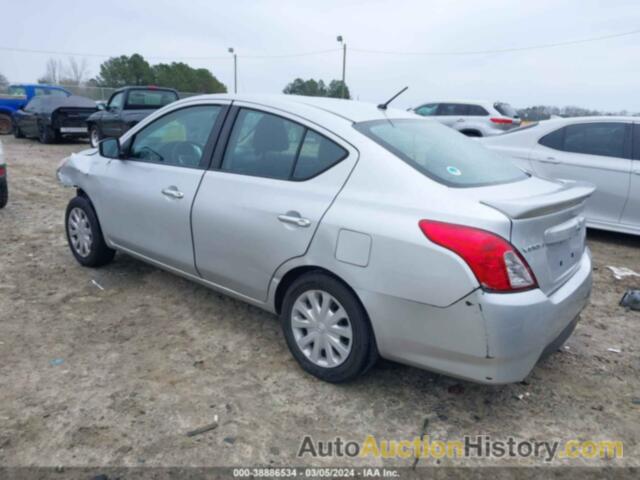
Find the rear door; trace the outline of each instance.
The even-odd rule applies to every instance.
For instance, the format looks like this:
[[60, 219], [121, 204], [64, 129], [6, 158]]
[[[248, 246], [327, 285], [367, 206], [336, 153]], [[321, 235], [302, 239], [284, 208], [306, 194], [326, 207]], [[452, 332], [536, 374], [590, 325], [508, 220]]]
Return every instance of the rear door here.
[[322, 217], [345, 182], [357, 159], [357, 151], [347, 143], [315, 125], [267, 108], [254, 109], [235, 102], [214, 158], [214, 167], [206, 172], [193, 207], [192, 222], [197, 269], [205, 279], [246, 297], [260, 301], [266, 300], [270, 281], [277, 268], [287, 260], [304, 254]]
[[213, 104], [198, 104], [171, 111], [147, 125], [134, 135], [126, 159], [108, 161], [99, 175], [101, 182], [99, 187], [98, 210], [104, 233], [117, 246], [162, 264], [188, 273], [195, 274], [190, 218], [192, 204], [204, 172], [208, 165], [216, 138], [226, 110], [226, 104], [220, 102]]
[[531, 154], [532, 165], [537, 174], [544, 177], [582, 181], [596, 185], [596, 190], [588, 202], [586, 208], [586, 216], [591, 220], [613, 223], [618, 223], [628, 196], [631, 171], [631, 122], [590, 122], [572, 124], [558, 129], [542, 137], [534, 147]]
[[19, 126], [25, 136], [38, 136], [37, 119], [37, 112], [40, 108], [41, 101], [42, 101], [40, 97], [33, 97], [32, 99], [23, 109], [16, 112], [16, 117]]
[[453, 128], [458, 129], [463, 127], [468, 111], [468, 105], [453, 103], [441, 103], [438, 108], [437, 112], [438, 120], [442, 123]]
[[640, 229], [640, 124], [634, 124], [633, 156], [631, 172], [630, 185], [628, 199], [625, 206], [621, 220], [621, 223], [632, 226], [633, 228]]

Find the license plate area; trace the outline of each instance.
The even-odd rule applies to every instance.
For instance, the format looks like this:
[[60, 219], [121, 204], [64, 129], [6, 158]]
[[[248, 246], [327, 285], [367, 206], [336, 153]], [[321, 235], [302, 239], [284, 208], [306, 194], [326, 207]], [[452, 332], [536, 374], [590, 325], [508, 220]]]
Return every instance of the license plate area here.
[[61, 127], [60, 130], [61, 133], [87, 133], [87, 128], [85, 127]]
[[582, 256], [585, 247], [586, 229], [586, 225], [583, 217], [578, 217], [564, 224], [548, 229], [545, 233], [545, 239], [548, 263], [550, 272], [553, 279], [557, 280], [572, 272], [574, 266], [578, 263]]

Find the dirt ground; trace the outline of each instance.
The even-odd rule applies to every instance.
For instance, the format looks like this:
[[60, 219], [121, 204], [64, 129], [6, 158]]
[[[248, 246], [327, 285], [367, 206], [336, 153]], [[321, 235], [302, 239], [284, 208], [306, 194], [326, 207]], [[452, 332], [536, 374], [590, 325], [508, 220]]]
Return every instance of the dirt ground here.
[[[370, 433], [380, 439], [411, 439], [425, 432], [433, 439], [456, 440], [464, 435], [543, 440], [623, 440], [624, 459], [556, 460], [554, 465], [581, 465], [640, 466], [640, 312], [627, 312], [617, 305], [626, 288], [640, 288], [640, 277], [615, 280], [607, 265], [628, 267], [640, 273], [640, 237], [590, 231], [588, 242], [593, 252], [595, 268], [592, 302], [565, 348], [536, 367], [525, 383], [496, 387], [478, 385], [383, 361], [358, 382], [337, 386], [321, 382], [303, 373], [289, 354], [276, 317], [118, 253], [110, 266], [95, 270], [80, 267], [69, 252], [64, 235], [63, 216], [66, 203], [75, 193], [58, 185], [54, 172], [62, 157], [88, 147], [83, 142], [49, 145], [2, 136], [9, 171], [10, 200], [0, 215], [0, 466], [162, 466], [335, 465], [412, 465], [413, 459], [296, 458], [303, 436], [310, 435], [317, 440], [331, 440], [338, 436], [360, 442]], [[542, 465], [541, 458], [515, 459], [441, 459], [440, 465]], [[192, 438], [184, 433], [212, 422], [217, 414], [219, 428]], [[436, 463], [434, 459], [421, 459], [419, 466]]]

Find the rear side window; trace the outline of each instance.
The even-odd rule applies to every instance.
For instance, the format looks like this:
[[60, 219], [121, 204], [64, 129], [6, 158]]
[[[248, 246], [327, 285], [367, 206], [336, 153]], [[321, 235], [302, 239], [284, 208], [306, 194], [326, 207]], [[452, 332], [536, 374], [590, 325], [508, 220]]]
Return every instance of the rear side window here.
[[468, 105], [468, 111], [467, 115], [472, 116], [487, 116], [490, 114], [489, 113], [486, 109], [479, 105]]
[[583, 124], [570, 125], [565, 127], [564, 142], [564, 151], [577, 153], [624, 158], [630, 158], [630, 143], [627, 143], [627, 138], [630, 130], [629, 125], [622, 123], [587, 123]]
[[463, 115], [467, 115], [468, 109], [468, 105], [462, 104], [440, 104], [436, 114], [440, 116], [458, 115], [462, 116]]
[[634, 128], [634, 135], [633, 158], [637, 160], [640, 160], [640, 125], [635, 123]]
[[299, 155], [294, 172], [293, 178], [297, 180], [302, 180], [310, 178], [326, 170], [340, 161], [347, 156], [348, 152], [333, 142], [322, 136], [312, 131], [307, 130]]
[[358, 123], [354, 127], [390, 152], [414, 167], [418, 171], [440, 183], [453, 187], [474, 187], [513, 182], [526, 179], [528, 175], [514, 165], [510, 161], [487, 149], [478, 142], [460, 135], [457, 131], [437, 123], [424, 120], [398, 119], [400, 120], [380, 120]]
[[416, 108], [414, 112], [422, 116], [431, 116], [436, 115], [437, 110], [438, 108], [438, 104], [429, 104]]
[[221, 168], [222, 170], [240, 174], [272, 178], [283, 180], [305, 180], [321, 173], [345, 158], [348, 152], [333, 142], [301, 125], [276, 115], [249, 109], [241, 109], [235, 121], [226, 149]]

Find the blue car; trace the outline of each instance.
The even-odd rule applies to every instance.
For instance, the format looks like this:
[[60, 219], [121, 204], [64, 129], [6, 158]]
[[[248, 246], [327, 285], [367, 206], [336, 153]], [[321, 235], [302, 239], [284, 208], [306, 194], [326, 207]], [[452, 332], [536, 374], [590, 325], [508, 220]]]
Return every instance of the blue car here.
[[55, 86], [38, 84], [15, 84], [9, 86], [7, 94], [0, 95], [0, 135], [8, 134], [12, 132], [13, 126], [12, 118], [14, 113], [26, 105], [34, 96], [47, 96], [51, 95], [64, 96], [69, 96], [72, 94], [63, 88]]

